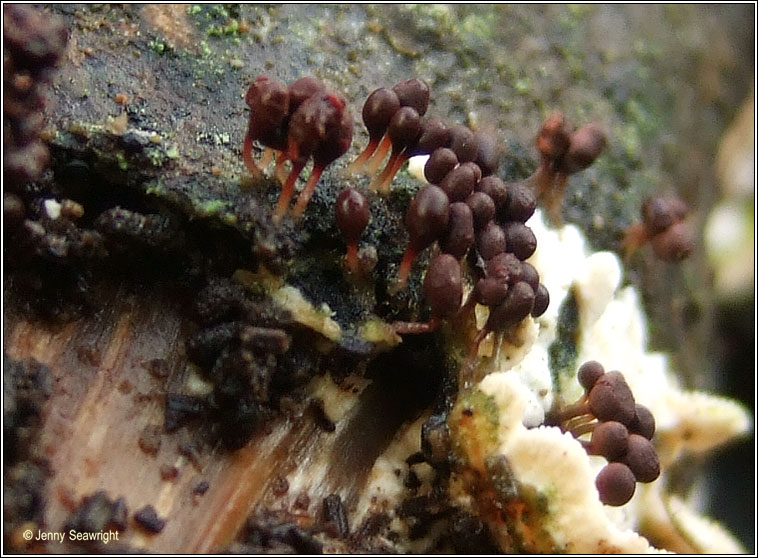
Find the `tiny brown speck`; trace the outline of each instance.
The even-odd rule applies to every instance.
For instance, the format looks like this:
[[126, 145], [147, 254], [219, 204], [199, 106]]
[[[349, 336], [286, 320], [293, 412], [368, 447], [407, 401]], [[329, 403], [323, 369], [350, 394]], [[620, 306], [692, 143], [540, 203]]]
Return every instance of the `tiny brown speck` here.
[[76, 353], [77, 357], [80, 361], [93, 366], [99, 366], [101, 362], [101, 356], [99, 351], [90, 347], [85, 347], [81, 346], [76, 348]]
[[201, 496], [205, 494], [209, 488], [209, 484], [208, 481], [202, 481], [195, 485], [195, 486], [192, 491], [193, 495]]
[[297, 497], [294, 502], [294, 507], [303, 510], [307, 510], [310, 505], [310, 498], [307, 493], [301, 492]]
[[272, 490], [274, 495], [280, 497], [287, 493], [289, 488], [289, 484], [286, 478], [281, 476], [276, 476], [272, 484]]
[[163, 379], [169, 376], [170, 372], [170, 365], [166, 359], [156, 358], [143, 362], [142, 366], [154, 377], [157, 379]]
[[179, 444], [177, 449], [180, 455], [186, 457], [197, 471], [201, 472], [203, 467], [201, 461], [199, 448], [192, 442], [184, 442]]
[[167, 481], [171, 481], [177, 478], [179, 474], [179, 470], [175, 466], [163, 464], [160, 468], [160, 475], [163, 480]]
[[147, 425], [143, 430], [138, 440], [139, 447], [146, 453], [150, 455], [156, 455], [160, 449], [162, 428], [158, 425]]

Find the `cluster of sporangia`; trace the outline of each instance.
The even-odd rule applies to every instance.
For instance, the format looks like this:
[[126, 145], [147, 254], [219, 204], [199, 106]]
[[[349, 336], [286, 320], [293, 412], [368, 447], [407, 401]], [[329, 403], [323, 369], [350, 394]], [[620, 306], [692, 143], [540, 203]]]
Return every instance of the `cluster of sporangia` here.
[[[535, 175], [522, 182], [506, 184], [494, 174], [500, 163], [501, 151], [493, 136], [459, 125], [449, 126], [438, 118], [424, 118], [429, 104], [430, 90], [426, 82], [417, 78], [371, 92], [363, 107], [362, 117], [370, 136], [367, 147], [348, 168], [349, 173], [364, 171], [373, 176], [370, 189], [386, 195], [398, 170], [411, 156], [430, 155], [423, 171], [429, 184], [420, 190], [409, 206], [404, 220], [410, 241], [399, 267], [395, 293], [406, 285], [412, 265], [418, 254], [436, 242], [440, 252], [431, 261], [424, 282], [424, 294], [432, 312], [429, 323], [395, 323], [398, 333], [418, 333], [432, 330], [461, 309], [463, 290], [460, 262], [475, 246], [480, 270], [469, 304], [477, 303], [490, 307], [489, 320], [474, 341], [473, 352], [488, 333], [520, 322], [529, 315], [537, 317], [547, 309], [549, 296], [535, 268], [525, 261], [536, 250], [536, 237], [525, 223], [535, 211], [536, 199], [533, 191], [535, 180], [541, 192], [554, 182], [565, 185], [565, 177], [590, 165], [605, 147], [605, 135], [593, 124], [572, 132], [562, 115], [546, 120], [537, 142], [543, 161]], [[252, 111], [244, 151], [245, 162], [254, 174], [262, 172], [252, 161], [252, 144], [255, 139], [277, 154], [278, 169], [289, 159], [294, 167], [285, 183], [274, 217], [281, 220], [293, 192], [295, 180], [312, 153], [315, 168], [296, 205], [295, 216], [301, 215], [325, 166], [345, 152], [349, 146], [351, 121], [343, 97], [327, 92], [316, 78], [302, 78], [288, 87], [260, 76], [250, 88], [246, 99]], [[348, 189], [336, 201], [336, 220], [349, 248], [345, 266], [353, 273], [359, 272], [358, 241], [370, 218], [368, 202], [358, 190]], [[380, 173], [379, 168], [386, 158], [387, 163]]]
[[675, 197], [653, 197], [645, 200], [641, 209], [642, 222], [631, 226], [627, 231], [623, 243], [627, 260], [634, 251], [644, 244], [649, 241], [656, 256], [665, 261], [678, 262], [689, 256], [694, 246], [694, 230], [690, 222], [686, 220], [689, 209], [686, 203]]
[[657, 479], [660, 473], [659, 459], [651, 440], [655, 431], [655, 421], [653, 415], [645, 406], [635, 403], [633, 395], [622, 374], [617, 371], [606, 372], [601, 364], [595, 361], [588, 361], [578, 369], [578, 380], [586, 392], [577, 402], [558, 412], [555, 421], [563, 430], [569, 432], [577, 439], [591, 432], [590, 441], [580, 440], [588, 453], [605, 457], [609, 462], [596, 476], [596, 485], [602, 503], [613, 506], [621, 506], [628, 502], [635, 492], [636, 482], [648, 483]]
[[[472, 272], [478, 275], [471, 295], [464, 307], [477, 303], [489, 307], [489, 318], [472, 343], [472, 357], [487, 334], [518, 324], [529, 315], [537, 317], [546, 311], [550, 297], [535, 268], [526, 261], [536, 250], [536, 237], [525, 223], [535, 211], [538, 196], [545, 201], [556, 222], [568, 176], [589, 167], [606, 146], [605, 134], [595, 123], [574, 129], [562, 114], [556, 114], [544, 121], [536, 142], [542, 160], [536, 172], [524, 181], [507, 184], [495, 175], [501, 152], [492, 136], [425, 116], [431, 95], [426, 81], [413, 79], [371, 92], [361, 113], [369, 134], [368, 145], [347, 170], [372, 175], [371, 191], [388, 194], [394, 176], [411, 156], [429, 155], [423, 173], [429, 184], [421, 189], [408, 207], [405, 218], [409, 241], [393, 288], [398, 291], [406, 285], [413, 262], [419, 253], [436, 242], [438, 251], [429, 264], [422, 288], [432, 316], [427, 323], [394, 322], [398, 334], [429, 332], [462, 309], [463, 293], [461, 262], [474, 247]], [[315, 168], [296, 205], [295, 216], [301, 215], [325, 167], [348, 150], [352, 136], [352, 121], [343, 97], [329, 92], [316, 78], [302, 78], [288, 87], [260, 76], [249, 89], [246, 100], [252, 111], [244, 151], [245, 163], [256, 176], [262, 172], [251, 159], [254, 139], [265, 145], [264, 166], [276, 152], [278, 174], [287, 160], [293, 163], [273, 218], [280, 220], [285, 213], [297, 178], [311, 155]], [[658, 458], [651, 441], [656, 425], [650, 410], [636, 402], [621, 372], [605, 372], [601, 364], [591, 361], [581, 365], [577, 376], [586, 393], [580, 400], [557, 413], [554, 422], [577, 438], [590, 454], [604, 456], [609, 462], [595, 478], [602, 503], [620, 507], [632, 498], [637, 482], [653, 482], [661, 473]], [[652, 199], [643, 206], [643, 221], [630, 242], [637, 245], [650, 240], [657, 254], [681, 260], [692, 243], [684, 222], [687, 207], [675, 200]], [[358, 257], [359, 240], [370, 219], [369, 204], [362, 193], [348, 188], [337, 197], [335, 211], [337, 224], [348, 246], [346, 265], [350, 273], [361, 273]]]
[[292, 166], [290, 173], [283, 181], [282, 191], [273, 216], [274, 222], [280, 222], [286, 213], [295, 190], [295, 183], [311, 157], [314, 161], [312, 172], [296, 203], [293, 216], [300, 217], [305, 209], [325, 168], [350, 148], [353, 132], [353, 119], [343, 96], [328, 90], [321, 80], [313, 77], [300, 78], [289, 86], [262, 76], [256, 79], [247, 91], [246, 102], [251, 109], [248, 128], [243, 149], [243, 158], [247, 167], [254, 176], [259, 177], [263, 173], [253, 159], [252, 152], [253, 144], [256, 140], [266, 148], [261, 165], [264, 169], [276, 154], [276, 172], [281, 178], [286, 161], [290, 161]]
[[588, 168], [606, 147], [605, 133], [597, 124], [591, 123], [574, 130], [573, 127], [562, 113], [555, 113], [544, 122], [537, 140], [537, 147], [541, 155], [541, 164], [533, 175], [526, 180], [534, 185], [539, 199], [544, 201], [554, 222], [560, 223], [560, 210], [567, 183], [567, 176]]
[[[501, 152], [493, 136], [473, 131], [462, 125], [449, 126], [437, 118], [423, 118], [429, 103], [429, 87], [423, 80], [413, 79], [398, 84], [391, 89], [381, 88], [371, 93], [363, 107], [363, 120], [369, 132], [369, 144], [349, 169], [355, 172], [365, 170], [374, 176], [370, 189], [384, 193], [388, 192], [393, 178], [407, 158], [418, 155], [430, 155], [423, 170], [429, 185], [421, 189], [409, 206], [405, 220], [410, 241], [399, 268], [396, 290], [405, 286], [414, 260], [419, 253], [436, 242], [440, 253], [431, 260], [424, 282], [424, 293], [432, 315], [428, 323], [395, 323], [395, 329], [401, 333], [418, 333], [434, 329], [442, 319], [455, 315], [461, 308], [463, 289], [460, 262], [474, 246], [482, 265], [469, 304], [477, 303], [490, 307], [489, 320], [473, 342], [472, 354], [488, 332], [517, 324], [530, 314], [537, 317], [547, 309], [549, 296], [535, 268], [526, 261], [536, 250], [536, 237], [525, 223], [535, 211], [536, 203], [531, 178], [523, 182], [507, 184], [494, 174], [499, 165]], [[569, 133], [565, 126], [556, 132], [548, 120], [540, 135], [538, 146], [543, 154], [543, 164], [536, 174], [547, 184], [549, 176], [564, 176], [587, 167], [601, 152], [605, 144], [605, 136], [594, 125]], [[337, 221], [349, 245], [354, 244], [368, 221], [368, 206], [360, 193], [351, 190], [338, 198]], [[377, 172], [391, 147], [391, 154], [382, 172]], [[360, 225], [352, 226], [351, 214]], [[563, 131], [569, 134], [564, 142]]]

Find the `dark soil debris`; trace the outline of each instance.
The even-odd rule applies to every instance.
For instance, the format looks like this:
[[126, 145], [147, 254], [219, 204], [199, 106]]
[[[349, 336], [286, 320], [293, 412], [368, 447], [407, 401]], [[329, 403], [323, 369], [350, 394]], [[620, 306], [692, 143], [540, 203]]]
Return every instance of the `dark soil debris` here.
[[134, 515], [134, 520], [138, 526], [147, 531], [154, 534], [160, 533], [165, 526], [166, 520], [159, 517], [155, 509], [150, 504], [138, 510]]
[[143, 429], [139, 437], [138, 444], [141, 450], [145, 453], [152, 456], [157, 455], [161, 445], [161, 436], [164, 429], [159, 425], [146, 425]]
[[70, 517], [65, 526], [66, 531], [72, 530], [82, 533], [96, 533], [112, 529], [120, 531], [125, 530], [128, 513], [125, 500], [121, 498], [112, 501], [105, 492], [99, 491], [84, 498], [75, 513]]

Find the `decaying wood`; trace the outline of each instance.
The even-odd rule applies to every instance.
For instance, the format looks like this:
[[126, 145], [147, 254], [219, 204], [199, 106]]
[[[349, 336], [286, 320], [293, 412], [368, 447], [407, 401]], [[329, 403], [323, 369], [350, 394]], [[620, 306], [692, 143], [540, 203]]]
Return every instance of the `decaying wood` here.
[[[47, 486], [46, 529], [59, 531], [82, 498], [102, 489], [112, 498], [124, 497], [131, 512], [151, 503], [167, 524], [161, 534], [146, 534], [131, 525], [118, 541], [153, 552], [206, 553], [227, 547], [255, 508], [288, 509], [300, 493], [274, 494], [273, 484], [281, 477], [305, 477], [311, 506], [300, 512], [315, 517], [325, 496], [336, 493], [351, 504], [356, 504], [371, 466], [391, 438], [403, 417], [382, 412], [386, 397], [377, 389], [367, 389], [354, 409], [337, 424], [334, 433], [323, 429], [312, 416], [278, 418], [241, 450], [233, 452], [217, 448], [199, 454], [196, 461], [183, 456], [179, 446], [187, 443], [186, 432], [164, 433], [156, 456], [140, 451], [139, 437], [147, 425], [163, 425], [166, 385], [180, 379], [187, 364], [182, 337], [183, 320], [179, 306], [166, 291], [127, 294], [125, 288], [115, 289], [102, 312], [58, 327], [27, 320], [19, 316], [6, 318], [6, 352], [17, 361], [31, 358], [49, 366], [55, 377], [55, 389], [45, 408], [46, 417], [39, 439], [54, 473]], [[162, 380], [150, 373], [149, 362], [163, 358], [170, 375]], [[174, 466], [180, 471], [175, 481], [162, 480], [160, 466]], [[201, 480], [210, 484], [203, 496], [193, 495], [193, 489]]]

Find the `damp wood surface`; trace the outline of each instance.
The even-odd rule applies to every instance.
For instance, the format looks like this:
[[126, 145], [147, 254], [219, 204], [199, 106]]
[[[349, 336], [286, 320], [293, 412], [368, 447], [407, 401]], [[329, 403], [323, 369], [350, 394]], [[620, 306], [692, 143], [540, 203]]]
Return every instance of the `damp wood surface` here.
[[[172, 204], [189, 215], [242, 228], [250, 225], [249, 204], [274, 206], [278, 188], [251, 197], [238, 187], [245, 170], [240, 156], [247, 116], [243, 96], [249, 82], [262, 73], [287, 82], [312, 73], [344, 93], [358, 123], [361, 104], [372, 89], [421, 75], [432, 87], [430, 115], [493, 131], [506, 147], [506, 159], [500, 170], [510, 179], [524, 178], [537, 166], [532, 142], [543, 118], [559, 109], [575, 122], [600, 121], [609, 131], [610, 147], [596, 165], [573, 180], [564, 205], [564, 219], [581, 227], [595, 248], [617, 250], [625, 229], [638, 220], [641, 200], [656, 192], [678, 193], [694, 210], [696, 225], [702, 225], [715, 198], [712, 159], [720, 136], [747, 92], [751, 66], [741, 53], [751, 33], [741, 25], [739, 7], [656, 7], [656, 16], [641, 7], [585, 6], [492, 6], [476, 9], [443, 5], [351, 6], [129, 6], [80, 7], [67, 5], [49, 9], [66, 17], [71, 35], [65, 60], [56, 77], [48, 109], [55, 169], [60, 173], [72, 158], [84, 160], [100, 173], [100, 178]], [[685, 271], [643, 258], [635, 262], [628, 278], [641, 288], [659, 348], [682, 347], [674, 356], [690, 384], [709, 387], [714, 381], [702, 375], [702, 361], [712, 365], [712, 311], [702, 250], [692, 256], [698, 263]], [[337, 167], [325, 175], [308, 211], [326, 213], [340, 186]], [[143, 153], [133, 154], [126, 145], [140, 135], [151, 142]], [[394, 189], [414, 191], [414, 180], [401, 172]], [[366, 138], [360, 131], [344, 160], [354, 159]], [[305, 223], [306, 233], [332, 232], [316, 219]], [[313, 243], [304, 243], [295, 255], [307, 261]]]
[[[260, 507], [294, 500], [299, 494], [274, 495], [272, 485], [282, 478], [304, 477], [310, 480], [309, 497], [312, 503], [302, 510], [311, 524], [323, 497], [337, 493], [350, 505], [356, 505], [372, 463], [388, 443], [405, 416], [386, 415], [387, 397], [376, 389], [368, 389], [332, 433], [324, 430], [311, 416], [274, 420], [244, 448], [232, 453], [219, 448], [198, 451], [196, 458], [186, 457], [178, 446], [188, 441], [183, 432], [168, 434], [162, 431], [167, 383], [178, 379], [187, 363], [182, 344], [182, 315], [169, 292], [158, 289], [138, 295], [123, 288], [116, 288], [100, 313], [58, 327], [31, 322], [18, 315], [5, 315], [6, 353], [16, 361], [32, 358], [49, 367], [54, 376], [55, 391], [47, 404], [46, 417], [37, 442], [54, 472], [47, 486], [46, 529], [61, 532], [69, 516], [83, 498], [99, 490], [125, 498], [129, 511], [153, 504], [159, 516], [169, 521], [161, 534], [147, 535], [130, 525], [119, 540], [133, 548], [162, 553], [211, 553], [230, 546], [249, 514]], [[159, 425], [161, 443], [156, 455], [140, 450], [140, 435], [148, 425]], [[150, 362], [159, 359], [169, 374], [159, 379], [150, 373]], [[162, 479], [161, 467], [177, 467], [177, 478], [169, 481]], [[202, 496], [193, 495], [193, 488], [204, 480], [210, 487]]]

